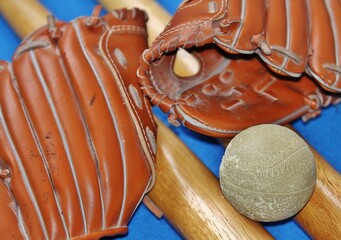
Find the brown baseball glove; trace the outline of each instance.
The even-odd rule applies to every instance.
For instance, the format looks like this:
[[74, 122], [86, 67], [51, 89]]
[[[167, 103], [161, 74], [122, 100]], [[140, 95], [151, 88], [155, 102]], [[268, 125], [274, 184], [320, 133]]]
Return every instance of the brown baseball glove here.
[[55, 22], [53, 18], [49, 18], [48, 26], [39, 29], [25, 39], [15, 53], [12, 63], [1, 62], [0, 74], [0, 230], [2, 239], [91, 239], [125, 233], [128, 222], [144, 195], [153, 185], [155, 176], [154, 161], [156, 148], [155, 139], [155, 126], [150, 111], [150, 105], [139, 89], [136, 76], [139, 56], [147, 46], [145, 22], [146, 18], [144, 12], [137, 9], [129, 10], [116, 10], [102, 17], [98, 17], [99, 9], [96, 9], [92, 17], [80, 17], [69, 23]]
[[[305, 121], [317, 115], [321, 108], [337, 101], [337, 93], [341, 93], [341, 16], [341, 2], [336, 0], [328, 1], [308, 1], [283, 0], [275, 1], [253, 0], [187, 0], [179, 7], [171, 21], [141, 58], [138, 74], [140, 83], [144, 92], [151, 100], [154, 105], [158, 105], [164, 112], [170, 111], [169, 121], [175, 125], [179, 124], [178, 120], [190, 128], [205, 134], [224, 137], [233, 135], [250, 126], [263, 123], [272, 123], [283, 124], [302, 116]], [[192, 76], [183, 77], [172, 71], [178, 48], [186, 49], [200, 64], [200, 70]]]

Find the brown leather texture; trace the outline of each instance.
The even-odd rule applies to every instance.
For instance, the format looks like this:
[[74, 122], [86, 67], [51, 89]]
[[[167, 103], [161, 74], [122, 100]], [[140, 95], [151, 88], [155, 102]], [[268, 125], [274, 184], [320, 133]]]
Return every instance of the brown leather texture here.
[[136, 9], [129, 10], [119, 9], [100, 17], [96, 15], [78, 18], [68, 23], [55, 22], [51, 17], [48, 25], [34, 32], [24, 40], [14, 54], [12, 63], [1, 62], [0, 76], [0, 222], [1, 238], [8, 239], [13, 237], [20, 239], [92, 239], [126, 233], [129, 220], [146, 192], [153, 186], [155, 177], [155, 125], [151, 113], [151, 106], [140, 90], [136, 76], [139, 56], [147, 46], [146, 17], [143, 11]]
[[[299, 117], [306, 120], [318, 115], [322, 107], [338, 102], [341, 89], [341, 15], [341, 2], [337, 0], [326, 1], [312, 0], [303, 1], [289, 0], [270, 1], [258, 0], [187, 0], [179, 7], [168, 25], [141, 57], [138, 74], [140, 83], [144, 92], [151, 100], [154, 105], [158, 105], [164, 112], [170, 112], [169, 121], [175, 125], [182, 124], [203, 134], [221, 137], [232, 136], [244, 129], [257, 124], [268, 123], [285, 124]], [[177, 75], [173, 70], [176, 55], [179, 48], [186, 49], [200, 64], [199, 72], [189, 77]]]

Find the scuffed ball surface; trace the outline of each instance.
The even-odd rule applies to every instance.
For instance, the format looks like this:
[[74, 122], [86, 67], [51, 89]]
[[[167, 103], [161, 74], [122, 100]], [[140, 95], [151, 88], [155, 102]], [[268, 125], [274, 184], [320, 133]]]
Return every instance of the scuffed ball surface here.
[[257, 221], [269, 222], [278, 221], [289, 218], [297, 213], [303, 208], [310, 198], [315, 187], [316, 179], [316, 166], [314, 156], [306, 142], [292, 130], [278, 125], [270, 124], [259, 125], [246, 129], [233, 138], [227, 147], [220, 166], [220, 183], [224, 195], [237, 211], [250, 218]]

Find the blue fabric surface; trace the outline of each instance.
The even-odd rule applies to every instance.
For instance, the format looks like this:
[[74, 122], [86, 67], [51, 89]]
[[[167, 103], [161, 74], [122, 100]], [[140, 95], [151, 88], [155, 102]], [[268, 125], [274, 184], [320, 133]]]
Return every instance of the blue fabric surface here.
[[[300, 120], [295, 121], [293, 125], [304, 138], [330, 162], [335, 169], [341, 172], [341, 150], [340, 127], [341, 117], [340, 106], [330, 106], [322, 112], [321, 116], [305, 124]], [[128, 235], [120, 237], [119, 239], [181, 239], [167, 223], [165, 219], [158, 220], [142, 205], [140, 205], [130, 223]], [[224, 152], [223, 147], [214, 139], [200, 135], [182, 127], [176, 128], [170, 127], [208, 167], [218, 177], [218, 171], [221, 158]], [[67, 21], [81, 15], [87, 15], [91, 14], [93, 7], [97, 4], [95, 0], [75, 0], [71, 1], [65, 0], [40, 0], [57, 18]], [[297, 239], [302, 240], [310, 238], [290, 219], [283, 222], [271, 224], [265, 224], [266, 229], [277, 239]], [[4, 19], [0, 15], [0, 59], [10, 60], [12, 55], [20, 40], [7, 24]], [[171, 13], [173, 13], [181, 0], [158, 0]], [[159, 109], [154, 109], [155, 114], [165, 122], [167, 116], [162, 113]]]

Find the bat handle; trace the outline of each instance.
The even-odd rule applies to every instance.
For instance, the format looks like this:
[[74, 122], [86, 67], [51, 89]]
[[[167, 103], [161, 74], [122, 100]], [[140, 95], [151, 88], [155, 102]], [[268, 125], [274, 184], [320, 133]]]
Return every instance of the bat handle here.
[[44, 8], [38, 1], [34, 0], [0, 0], [0, 12], [9, 23], [16, 33], [22, 38], [26, 36], [32, 32], [32, 29], [36, 29], [47, 23], [46, 22], [47, 16], [50, 14], [47, 9]]

